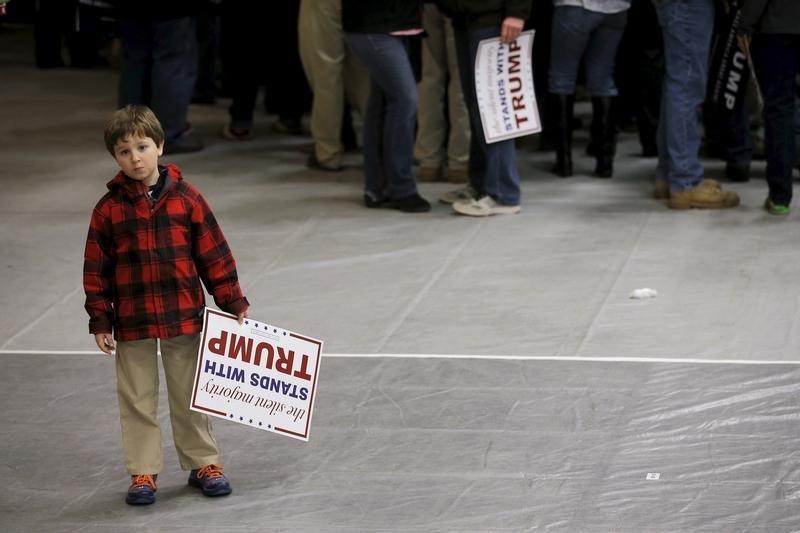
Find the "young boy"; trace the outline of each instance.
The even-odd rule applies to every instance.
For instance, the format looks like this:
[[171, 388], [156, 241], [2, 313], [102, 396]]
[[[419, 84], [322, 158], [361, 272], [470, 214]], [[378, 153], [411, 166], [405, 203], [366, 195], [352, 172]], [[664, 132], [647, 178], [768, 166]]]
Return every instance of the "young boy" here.
[[234, 258], [209, 206], [196, 188], [184, 181], [176, 165], [157, 165], [164, 147], [164, 131], [150, 108], [130, 105], [115, 112], [104, 129], [105, 145], [122, 170], [107, 184], [108, 190], [93, 210], [85, 251], [84, 280], [89, 327], [100, 350], [111, 356], [116, 348], [117, 389], [127, 472], [133, 477], [125, 501], [134, 506], [154, 503], [157, 477], [162, 467], [161, 433], [157, 417], [158, 389], [157, 342], [160, 346], [167, 385], [173, 437], [182, 469], [191, 471], [188, 482], [210, 497], [231, 494], [231, 488], [219, 465], [217, 446], [209, 417], [189, 409], [205, 300], [201, 280], [219, 308], [238, 316], [240, 323], [247, 315], [248, 303], [240, 290]]

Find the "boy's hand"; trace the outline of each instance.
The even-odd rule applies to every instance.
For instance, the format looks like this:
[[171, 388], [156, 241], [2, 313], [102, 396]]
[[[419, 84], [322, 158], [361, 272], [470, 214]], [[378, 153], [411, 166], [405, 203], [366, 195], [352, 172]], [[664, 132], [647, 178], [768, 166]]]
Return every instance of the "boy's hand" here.
[[248, 309], [250, 308], [246, 308], [240, 312], [237, 316], [238, 322], [241, 325], [243, 322], [244, 318], [248, 318]]
[[99, 333], [95, 335], [95, 340], [97, 345], [105, 354], [110, 355], [114, 355], [115, 344], [111, 333]]

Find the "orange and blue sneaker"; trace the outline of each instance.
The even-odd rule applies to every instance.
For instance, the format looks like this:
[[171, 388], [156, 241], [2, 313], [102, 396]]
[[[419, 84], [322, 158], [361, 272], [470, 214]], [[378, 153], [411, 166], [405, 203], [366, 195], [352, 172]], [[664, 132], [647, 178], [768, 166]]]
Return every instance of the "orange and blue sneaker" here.
[[155, 502], [155, 492], [157, 491], [156, 482], [157, 474], [143, 474], [139, 475], [131, 475], [132, 481], [125, 498], [125, 502], [130, 505], [148, 505]]
[[188, 480], [188, 484], [200, 488], [205, 496], [223, 496], [231, 493], [232, 489], [227, 479], [223, 474], [223, 469], [221, 465], [211, 464], [198, 469], [191, 470]]

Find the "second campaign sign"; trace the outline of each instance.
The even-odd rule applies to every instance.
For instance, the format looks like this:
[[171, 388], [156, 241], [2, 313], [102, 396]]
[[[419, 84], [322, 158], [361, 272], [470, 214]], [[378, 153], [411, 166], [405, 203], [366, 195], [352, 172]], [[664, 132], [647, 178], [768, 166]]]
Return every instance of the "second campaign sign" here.
[[307, 441], [316, 390], [317, 378], [322, 352], [322, 341], [247, 318], [240, 326], [235, 316], [206, 308], [190, 409], [260, 429]]
[[486, 39], [479, 43], [475, 66], [475, 89], [486, 143], [491, 143], [540, 132], [541, 126], [533, 83], [532, 50], [534, 31], [530, 30], [521, 33], [517, 39], [507, 44], [501, 43], [499, 38]]

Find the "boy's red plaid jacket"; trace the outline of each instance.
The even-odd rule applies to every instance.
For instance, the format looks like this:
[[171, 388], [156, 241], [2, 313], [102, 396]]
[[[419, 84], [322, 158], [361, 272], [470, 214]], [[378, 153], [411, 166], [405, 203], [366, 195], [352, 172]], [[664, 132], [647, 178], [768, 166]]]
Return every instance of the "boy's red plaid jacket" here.
[[85, 251], [84, 271], [85, 307], [90, 317], [89, 326], [90, 333], [107, 333], [113, 330], [116, 341], [129, 341], [150, 338], [166, 338], [201, 332], [205, 299], [200, 279], [219, 308], [236, 315], [249, 306], [239, 286], [235, 262], [224, 236], [208, 205], [197, 189], [182, 179], [179, 169], [173, 165], [166, 165], [166, 176], [161, 194], [154, 203], [147, 194], [147, 186], [120, 173], [107, 184], [109, 191], [97, 204], [92, 215]]

